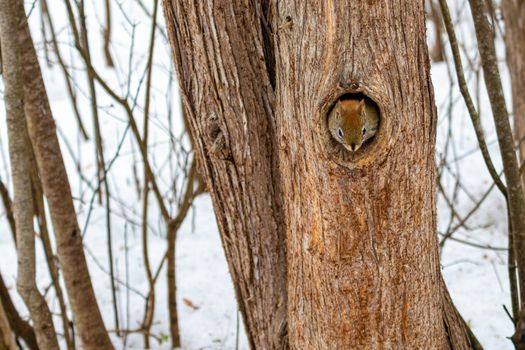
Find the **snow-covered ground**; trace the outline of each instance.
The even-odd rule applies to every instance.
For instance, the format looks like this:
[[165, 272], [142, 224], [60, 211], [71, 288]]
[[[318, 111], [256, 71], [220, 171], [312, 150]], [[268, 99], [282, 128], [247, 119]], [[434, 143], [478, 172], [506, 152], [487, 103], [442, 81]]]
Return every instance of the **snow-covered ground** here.
[[[209, 196], [203, 194], [196, 201], [177, 237], [177, 291], [182, 342], [184, 349], [221, 349], [248, 348], [236, 303]], [[116, 158], [110, 170], [109, 177], [112, 196], [112, 224], [118, 292], [120, 321], [123, 328], [136, 329], [141, 325], [144, 309], [144, 299], [148, 289], [141, 249], [141, 212], [142, 200], [137, 193], [134, 170], [141, 179], [142, 168], [134, 141], [126, 127], [126, 117], [121, 108], [97, 87], [106, 161]], [[31, 12], [30, 22], [37, 45], [54, 114], [57, 121], [81, 227], [83, 231], [88, 262], [99, 304], [108, 329], [114, 329], [107, 256], [105, 212], [93, 196], [92, 186], [96, 185], [93, 143], [80, 140], [61, 72], [52, 53], [50, 57], [51, 65], [46, 63], [40, 25], [40, 13], [37, 5]], [[486, 349], [509, 349], [513, 346], [507, 337], [512, 336], [512, 325], [502, 306], [510, 307], [506, 252], [477, 248], [449, 240], [442, 251], [443, 274], [455, 303]], [[466, 215], [492, 183], [479, 153], [472, 127], [456, 85], [452, 86], [454, 105], [449, 109], [450, 74], [445, 63], [433, 64], [432, 74], [439, 114], [437, 158], [442, 156], [450, 129], [453, 141], [449, 146], [447, 161], [448, 169], [443, 171], [443, 183], [451, 199], [457, 177], [462, 185], [455, 199], [456, 209], [462, 217]], [[112, 51], [118, 67], [113, 70], [105, 67], [101, 47], [101, 26], [104, 21], [102, 0], [87, 2], [88, 22], [94, 65], [120, 94], [130, 93], [129, 101], [133, 101], [135, 93], [139, 90], [134, 118], [142, 125], [144, 93], [143, 81], [151, 19], [137, 6], [136, 0], [113, 1], [113, 37]], [[172, 182], [180, 192], [181, 182], [174, 176], [180, 168], [172, 166], [188, 142], [186, 138], [179, 139], [182, 131], [178, 99], [174, 84], [168, 44], [158, 31], [156, 45], [150, 144], [149, 153], [155, 168], [161, 175], [160, 188], [169, 197], [178, 198], [179, 194], [170, 192]], [[506, 212], [502, 196], [495, 188], [467, 224], [469, 230], [460, 229], [453, 237], [483, 245], [506, 248]], [[80, 110], [89, 134], [93, 135], [87, 85], [81, 62], [71, 48], [63, 2], [49, 1], [64, 56], [77, 83]], [[15, 251], [2, 208], [0, 208], [0, 272], [10, 288], [17, 306], [25, 317], [27, 312], [15, 291], [16, 261]], [[166, 286], [164, 268], [156, 286], [156, 312], [152, 332], [158, 340], [151, 340], [155, 348], [169, 348]], [[150, 196], [150, 257], [155, 270], [166, 251], [165, 233], [153, 196]], [[481, 89], [481, 113], [488, 143], [497, 168], [501, 169], [494, 129], [486, 97]], [[0, 100], [0, 180], [8, 181], [7, 148], [4, 106]], [[124, 340], [111, 333], [117, 348], [139, 349], [143, 347], [142, 335], [130, 333]], [[38, 242], [38, 283], [42, 291], [50, 284], [42, 251]], [[470, 57], [476, 58], [471, 26], [461, 25], [459, 34]], [[450, 210], [441, 196], [438, 202], [439, 232], [445, 232], [449, 223]], [[51, 290], [46, 296], [51, 308], [56, 311], [59, 307]], [[472, 92], [476, 92], [476, 78], [467, 73]], [[75, 162], [80, 163], [84, 180], [77, 174]], [[457, 17], [469, 19], [467, 7]], [[163, 16], [159, 10], [158, 21], [163, 28]], [[25, 5], [28, 10], [33, 4], [32, 0]], [[173, 120], [167, 119], [171, 107]], [[62, 327], [57, 316], [57, 331]], [[151, 3], [144, 1], [148, 8], [151, 13]], [[509, 81], [504, 72], [506, 88]], [[175, 214], [177, 207], [174, 203], [172, 209]]]

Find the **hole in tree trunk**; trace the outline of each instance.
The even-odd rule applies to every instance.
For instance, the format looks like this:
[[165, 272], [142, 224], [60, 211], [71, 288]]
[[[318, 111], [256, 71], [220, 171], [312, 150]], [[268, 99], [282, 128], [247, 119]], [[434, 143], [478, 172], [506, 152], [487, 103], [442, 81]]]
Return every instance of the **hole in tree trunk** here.
[[386, 158], [388, 151], [395, 140], [391, 118], [389, 99], [384, 93], [354, 82], [345, 87], [339, 87], [325, 98], [320, 109], [320, 129], [325, 151], [332, 160], [339, 165], [352, 169], [362, 169], [381, 164]]
[[334, 140], [345, 149], [354, 155], [359, 153], [366, 152], [379, 130], [380, 126], [380, 112], [376, 102], [362, 93], [348, 93], [339, 97], [333, 105], [328, 114], [327, 119], [327, 124], [331, 135]]

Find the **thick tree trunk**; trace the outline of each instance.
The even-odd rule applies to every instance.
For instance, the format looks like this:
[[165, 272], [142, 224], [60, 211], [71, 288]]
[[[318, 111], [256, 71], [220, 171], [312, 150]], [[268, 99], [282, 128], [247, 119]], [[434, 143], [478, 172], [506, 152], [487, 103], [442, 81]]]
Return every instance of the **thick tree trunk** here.
[[[430, 80], [422, 1], [351, 2], [218, 0], [191, 3], [183, 0], [164, 0], [164, 8], [185, 108], [197, 151], [201, 158], [210, 189], [227, 258], [252, 347], [266, 349], [290, 346], [295, 349], [409, 348], [466, 349], [472, 347], [466, 327], [452, 304], [440, 275], [436, 234], [434, 149], [436, 113]], [[327, 130], [326, 116], [338, 97], [347, 92], [365, 93], [377, 102], [383, 114], [379, 133], [374, 142], [352, 157], [332, 141]], [[287, 256], [287, 283], [285, 269], [285, 252]]]
[[[448, 342], [443, 320], [443, 302], [436, 232], [434, 144], [436, 117], [426, 44], [423, 3], [415, 0], [400, 2], [325, 2], [318, 12], [316, 1], [280, 2], [276, 23], [290, 24], [277, 35], [278, 108], [277, 114], [286, 224], [288, 237], [288, 321], [290, 342], [297, 348], [335, 348], [339, 349], [368, 348], [404, 348], [425, 349], [446, 347]], [[381, 110], [381, 125], [375, 141], [353, 157], [333, 143], [326, 125], [326, 115], [339, 96], [347, 92], [365, 94], [377, 102]]]
[[20, 24], [18, 34], [22, 54], [19, 59], [23, 67], [24, 97], [24, 105], [30, 135], [50, 212], [57, 243], [57, 253], [61, 266], [68, 295], [80, 338], [85, 349], [113, 349], [101, 317], [91, 282], [87, 265], [84, 254], [81, 235], [77, 220], [68, 179], [59, 145], [54, 122], [36, 54], [25, 16], [22, 0], [8, 0], [15, 3], [18, 17], [23, 19]]
[[164, 10], [178, 73], [184, 108], [194, 140], [194, 145], [209, 185], [224, 248], [235, 287], [240, 310], [245, 322], [252, 348], [269, 349], [284, 347], [286, 302], [285, 285], [285, 251], [276, 166], [274, 136], [274, 95], [266, 69], [260, 27], [261, 15], [255, 1], [237, 0], [206, 1], [164, 0]]

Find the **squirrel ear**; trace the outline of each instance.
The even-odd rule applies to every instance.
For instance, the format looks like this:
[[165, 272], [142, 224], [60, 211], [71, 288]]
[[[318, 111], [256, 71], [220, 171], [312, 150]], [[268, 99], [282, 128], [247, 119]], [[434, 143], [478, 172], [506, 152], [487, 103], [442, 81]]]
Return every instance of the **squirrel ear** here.
[[335, 113], [337, 117], [340, 114], [337, 112], [340, 112], [342, 108], [342, 105], [340, 100], [338, 100], [333, 108], [333, 110], [337, 113]]

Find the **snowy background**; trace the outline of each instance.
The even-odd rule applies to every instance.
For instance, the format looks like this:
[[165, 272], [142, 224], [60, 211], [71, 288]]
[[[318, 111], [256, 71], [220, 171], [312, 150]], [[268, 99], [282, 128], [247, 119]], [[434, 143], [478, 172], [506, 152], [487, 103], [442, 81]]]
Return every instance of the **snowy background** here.
[[[96, 199], [93, 190], [96, 185], [92, 120], [85, 70], [74, 48], [62, 1], [48, 0], [63, 56], [74, 79], [82, 117], [91, 139], [87, 143], [81, 139], [61, 71], [49, 43], [46, 47], [41, 28], [41, 14], [37, 2], [26, 2], [33, 36], [36, 43], [51, 104], [58, 126], [62, 149], [67, 166], [80, 224], [83, 231], [87, 259], [98, 300], [107, 328], [113, 330], [114, 324], [108, 270], [105, 211]], [[248, 349], [209, 196], [203, 195], [197, 198], [177, 238], [177, 293], [181, 337], [184, 349]], [[115, 158], [109, 173], [110, 191], [112, 195], [112, 225], [121, 327], [133, 330], [139, 327], [143, 317], [145, 296], [148, 290], [141, 249], [141, 226], [142, 204], [135, 178], [142, 178], [142, 166], [135, 142], [127, 129], [127, 118], [122, 109], [97, 86], [98, 103], [107, 163]], [[510, 309], [506, 251], [475, 247], [448, 239], [442, 251], [443, 273], [454, 302], [486, 349], [511, 349], [512, 324], [502, 305]], [[456, 83], [452, 62], [432, 64], [432, 75], [439, 115], [438, 139], [436, 161], [442, 163], [442, 183], [460, 216], [465, 216], [490, 187], [492, 183], [479, 152], [474, 132]], [[144, 98], [144, 83], [151, 19], [135, 0], [112, 1], [113, 25], [111, 52], [116, 64], [114, 69], [106, 68], [102, 54], [103, 0], [86, 1], [91, 50], [95, 68], [121, 96], [125, 96], [134, 107], [134, 117], [142, 126]], [[182, 183], [180, 157], [189, 147], [188, 138], [184, 136], [169, 46], [163, 34], [163, 15], [159, 8], [154, 63], [149, 155], [156, 173], [160, 174], [161, 191], [170, 201], [170, 210], [175, 214]], [[454, 13], [457, 33], [463, 46], [464, 62], [471, 92], [478, 103], [488, 144], [498, 171], [501, 166], [490, 108], [480, 76], [473, 72], [479, 65], [468, 6], [458, 0]], [[495, 188], [468, 222], [454, 234], [453, 238], [483, 246], [506, 248], [506, 210], [502, 195]], [[27, 312], [15, 291], [16, 265], [15, 249], [3, 210], [0, 205], [0, 271], [10, 290], [18, 308], [25, 317]], [[156, 285], [156, 308], [152, 344], [154, 348], [169, 348], [165, 267]], [[155, 271], [166, 250], [165, 232], [154, 198], [150, 196], [150, 257]], [[0, 100], [0, 180], [9, 183], [9, 170], [4, 106]], [[132, 333], [120, 338], [111, 332], [112, 339], [118, 349], [140, 349], [143, 345], [142, 334]], [[41, 291], [47, 291], [50, 281], [41, 245], [38, 240], [38, 283]], [[439, 233], [458, 223], [456, 219], [450, 224], [451, 212], [441, 195], [438, 202]], [[58, 311], [57, 301], [51, 288], [45, 295], [52, 310]], [[507, 91], [509, 84], [502, 55], [502, 71]], [[152, 12], [152, 1], [143, 1], [148, 12]], [[61, 329], [60, 318], [55, 317], [58, 333]], [[500, 44], [499, 54], [505, 53]], [[448, 148], [446, 159], [441, 159]]]

